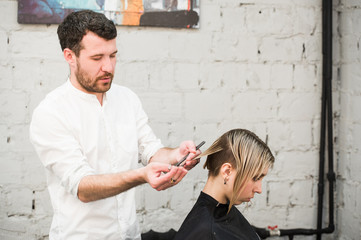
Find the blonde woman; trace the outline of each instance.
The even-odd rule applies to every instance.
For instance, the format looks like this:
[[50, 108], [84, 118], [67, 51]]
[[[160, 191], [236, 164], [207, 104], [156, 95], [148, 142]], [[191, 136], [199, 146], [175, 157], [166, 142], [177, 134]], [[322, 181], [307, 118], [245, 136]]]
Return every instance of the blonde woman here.
[[209, 172], [207, 182], [196, 203], [191, 211], [186, 218], [179, 230], [174, 240], [208, 240], [212, 239], [217, 240], [222, 240], [245, 239], [256, 240], [260, 239], [249, 223], [235, 206], [244, 202], [248, 202], [254, 197], [255, 193], [262, 193], [262, 180], [274, 163], [274, 157], [266, 144], [253, 133], [247, 130], [241, 129], [234, 129], [225, 133], [219, 138], [203, 153], [199, 157], [204, 156], [208, 156], [204, 166]]

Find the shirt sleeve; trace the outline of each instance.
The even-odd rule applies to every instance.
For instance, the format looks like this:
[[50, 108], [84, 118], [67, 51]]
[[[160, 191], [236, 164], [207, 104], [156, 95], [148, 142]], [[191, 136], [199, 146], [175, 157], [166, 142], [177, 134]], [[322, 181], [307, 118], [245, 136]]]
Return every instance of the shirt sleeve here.
[[148, 118], [147, 114], [143, 111], [142, 105], [138, 97], [133, 93], [133, 102], [135, 107], [136, 119], [137, 130], [138, 138], [139, 154], [142, 164], [145, 165], [149, 162], [150, 159], [159, 149], [164, 147], [159, 139], [155, 135], [148, 123]]
[[40, 106], [34, 111], [30, 127], [30, 139], [42, 163], [52, 176], [53, 175], [59, 179], [60, 183], [66, 190], [74, 196], [77, 197], [79, 181], [85, 176], [95, 174], [95, 170], [87, 163], [86, 158], [82, 152], [80, 144], [73, 135], [65, 120], [63, 118], [59, 112], [55, 111], [50, 106]]

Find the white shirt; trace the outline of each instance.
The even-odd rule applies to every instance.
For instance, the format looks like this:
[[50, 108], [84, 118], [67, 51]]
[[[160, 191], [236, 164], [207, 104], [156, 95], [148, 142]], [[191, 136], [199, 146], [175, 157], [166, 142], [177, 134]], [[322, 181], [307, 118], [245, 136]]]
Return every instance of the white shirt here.
[[136, 215], [134, 189], [131, 189], [116, 196], [88, 203], [81, 202], [77, 196], [78, 186], [81, 179], [87, 175], [119, 172], [137, 168], [139, 157], [144, 165], [163, 146], [155, 136], [148, 124], [148, 119], [137, 96], [127, 88], [114, 84], [104, 96], [103, 101], [103, 106], [101, 106], [95, 95], [85, 93], [75, 88], [69, 81], [47, 95], [34, 111], [30, 128], [30, 138], [46, 170], [49, 191], [53, 208], [54, 214], [49, 236], [51, 240], [92, 239], [140, 239], [140, 233]]

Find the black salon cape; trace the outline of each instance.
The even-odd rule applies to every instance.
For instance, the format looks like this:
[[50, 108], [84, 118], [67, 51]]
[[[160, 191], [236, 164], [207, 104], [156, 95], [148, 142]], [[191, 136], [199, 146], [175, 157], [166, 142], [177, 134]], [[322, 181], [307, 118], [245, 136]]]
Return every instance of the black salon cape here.
[[219, 204], [215, 199], [203, 192], [202, 191], [196, 203], [184, 221], [174, 239], [175, 240], [260, 240], [257, 234], [249, 223], [239, 211], [236, 207], [232, 206], [231, 211], [227, 214], [229, 204]]

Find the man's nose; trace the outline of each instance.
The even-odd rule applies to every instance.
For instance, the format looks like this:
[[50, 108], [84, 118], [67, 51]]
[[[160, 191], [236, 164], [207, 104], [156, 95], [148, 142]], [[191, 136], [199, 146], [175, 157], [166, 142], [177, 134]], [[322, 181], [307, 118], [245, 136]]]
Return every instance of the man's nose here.
[[113, 73], [115, 62], [114, 60], [113, 62], [111, 58], [104, 58], [103, 62], [102, 63], [102, 71], [105, 72]]

